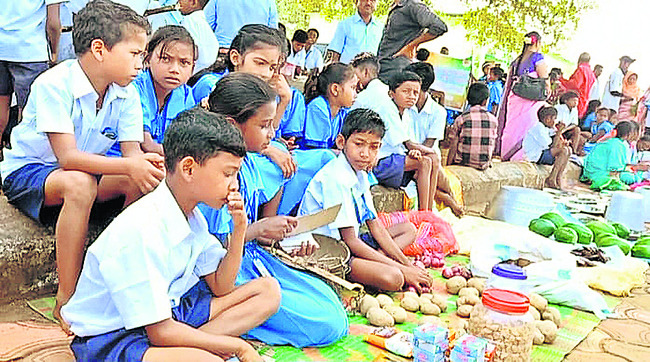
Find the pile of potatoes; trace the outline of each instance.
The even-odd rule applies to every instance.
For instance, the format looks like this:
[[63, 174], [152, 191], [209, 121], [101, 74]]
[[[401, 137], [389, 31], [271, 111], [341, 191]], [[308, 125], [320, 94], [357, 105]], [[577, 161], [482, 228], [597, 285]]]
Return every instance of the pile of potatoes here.
[[467, 318], [472, 311], [474, 306], [480, 302], [480, 297], [482, 294], [485, 287], [485, 279], [475, 277], [468, 280], [461, 276], [455, 276], [447, 280], [446, 285], [447, 292], [451, 294], [458, 295], [459, 297], [456, 302], [457, 308], [456, 315]]
[[554, 342], [557, 336], [557, 331], [560, 326], [561, 320], [561, 316], [559, 310], [556, 308], [548, 306], [548, 303], [546, 299], [535, 293], [530, 293], [530, 307], [529, 312], [535, 320], [534, 325], [535, 327], [533, 343], [539, 345], [546, 343], [550, 344]]
[[364, 296], [361, 300], [359, 306], [360, 313], [364, 315], [368, 320], [370, 324], [381, 327], [386, 326], [391, 326], [405, 322], [407, 317], [407, 311], [411, 312], [415, 312], [419, 311], [428, 316], [436, 316], [447, 310], [447, 299], [441, 296], [428, 293], [424, 293], [419, 296], [413, 292], [405, 292], [403, 297], [400, 302], [400, 306], [395, 305], [392, 298], [384, 294], [380, 294], [375, 297], [368, 295]]

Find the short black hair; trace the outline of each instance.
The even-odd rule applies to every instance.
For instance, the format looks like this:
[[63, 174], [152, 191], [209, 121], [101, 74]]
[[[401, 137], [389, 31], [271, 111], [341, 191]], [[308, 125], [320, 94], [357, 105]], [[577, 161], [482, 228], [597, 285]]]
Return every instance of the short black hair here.
[[560, 96], [559, 101], [560, 104], [566, 104], [567, 101], [573, 98], [579, 98], [579, 96], [577, 92], [572, 90], [569, 90]]
[[490, 73], [494, 75], [497, 79], [501, 79], [503, 77], [504, 71], [500, 67], [496, 66], [495, 66], [490, 69]]
[[422, 78], [417, 74], [411, 71], [405, 70], [397, 72], [390, 78], [389, 83], [389, 90], [394, 91], [405, 82], [414, 81], [422, 84]]
[[490, 92], [486, 84], [479, 82], [471, 84], [468, 90], [467, 100], [470, 106], [481, 105], [489, 98]]
[[346, 140], [355, 133], [371, 133], [378, 136], [379, 138], [383, 138], [385, 131], [385, 126], [383, 121], [378, 113], [372, 110], [363, 108], [359, 108], [353, 110], [348, 113], [345, 119], [340, 133], [344, 138]]
[[308, 39], [308, 35], [306, 31], [299, 29], [295, 31], [292, 38], [292, 41], [295, 41], [299, 43], [306, 43]]
[[270, 85], [257, 76], [251, 74], [239, 72], [233, 72], [225, 76], [217, 82], [214, 89], [211, 93], [208, 100], [210, 111], [232, 117], [238, 124], [243, 124], [257, 112], [260, 107], [276, 100], [277, 94]]
[[311, 28], [307, 30], [307, 33], [311, 32], [315, 32], [317, 36], [317, 39], [320, 35], [320, 34], [318, 30], [314, 28]]
[[174, 172], [179, 161], [188, 156], [192, 157], [196, 162], [202, 165], [209, 159], [214, 157], [220, 152], [226, 152], [242, 158], [246, 155], [246, 149], [241, 132], [222, 115], [208, 112], [198, 106], [180, 113], [166, 130], [163, 142], [163, 147], [165, 151], [165, 166], [168, 172]]
[[537, 117], [540, 122], [546, 119], [546, 118], [554, 116], [557, 117], [558, 112], [556, 108], [552, 106], [542, 106], [537, 112]]
[[193, 38], [189, 32], [185, 27], [177, 25], [167, 25], [157, 29], [152, 36], [147, 45], [147, 52], [146, 56], [148, 61], [150, 59], [158, 45], [162, 44], [159, 55], [161, 57], [169, 45], [174, 42], [184, 43], [190, 46], [193, 50], [193, 59], [195, 62], [198, 58], [198, 48]]
[[409, 65], [405, 68], [406, 71], [410, 71], [418, 75], [421, 79], [421, 90], [428, 91], [431, 86], [435, 80], [435, 74], [433, 65], [425, 62], [419, 61], [421, 62], [416, 62]]
[[417, 60], [422, 62], [427, 60], [428, 59], [430, 55], [430, 51], [424, 48], [422, 48], [418, 50], [416, 54], [416, 58]]
[[371, 53], [365, 52], [364, 53], [360, 53], [355, 56], [352, 60], [350, 64], [355, 68], [369, 68], [373, 70], [377, 73], [379, 72], [379, 58]]
[[128, 33], [140, 29], [149, 35], [151, 31], [150, 25], [146, 18], [138, 14], [128, 6], [120, 4], [107, 0], [95, 0], [90, 2], [76, 14], [73, 19], [73, 29], [72, 34], [74, 49], [77, 56], [83, 55], [90, 49], [92, 41], [98, 39], [102, 40], [108, 49], [112, 49], [113, 46], [123, 40]]
[[635, 130], [633, 122], [625, 121], [620, 121], [615, 127], [616, 133], [617, 133], [616, 137], [621, 138], [622, 138], [629, 136], [632, 132], [636, 131]]

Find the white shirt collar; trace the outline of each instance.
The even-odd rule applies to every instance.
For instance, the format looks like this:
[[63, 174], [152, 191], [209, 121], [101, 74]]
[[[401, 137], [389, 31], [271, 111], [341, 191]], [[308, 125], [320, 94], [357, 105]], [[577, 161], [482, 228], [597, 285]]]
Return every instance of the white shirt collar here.
[[434, 103], [436, 103], [428, 93], [427, 92], [425, 103], [421, 110], [418, 109], [417, 104], [410, 108], [415, 112], [413, 113], [418, 114], [425, 113], [429, 115], [434, 114], [434, 107], [435, 107]]
[[160, 210], [163, 223], [167, 228], [165, 231], [172, 246], [176, 246], [188, 237], [192, 232], [191, 222], [194, 227], [202, 227], [201, 218], [203, 217], [198, 208], [194, 208], [190, 217], [186, 217], [164, 179], [151, 194], [155, 201], [154, 202], [157, 206], [158, 210]]
[[350, 164], [347, 158], [342, 151], [335, 160], [335, 169], [339, 172], [336, 177], [338, 181], [343, 187], [352, 189], [358, 187], [362, 190], [370, 187], [370, 183], [367, 171], [355, 171]]
[[[72, 88], [73, 95], [75, 99], [81, 98], [90, 94], [94, 94], [97, 99], [98, 95], [97, 93], [81, 66], [78, 60], [73, 60], [74, 63], [71, 66], [71, 72], [73, 80]], [[108, 88], [105, 100], [109, 102], [116, 98], [127, 98], [129, 95], [126, 87], [122, 87], [114, 83], [111, 83]]]

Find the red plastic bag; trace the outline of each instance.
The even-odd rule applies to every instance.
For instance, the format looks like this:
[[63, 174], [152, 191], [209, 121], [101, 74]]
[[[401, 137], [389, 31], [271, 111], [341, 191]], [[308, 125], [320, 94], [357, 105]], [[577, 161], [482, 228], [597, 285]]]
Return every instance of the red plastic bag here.
[[448, 255], [458, 252], [459, 248], [458, 244], [451, 227], [446, 221], [430, 211], [413, 211], [409, 212], [396, 212], [388, 214], [379, 214], [379, 219], [386, 228], [396, 224], [408, 221], [415, 225], [418, 230], [416, 240], [410, 245], [404, 249], [405, 255], [412, 256], [423, 255], [426, 250], [438, 254]]

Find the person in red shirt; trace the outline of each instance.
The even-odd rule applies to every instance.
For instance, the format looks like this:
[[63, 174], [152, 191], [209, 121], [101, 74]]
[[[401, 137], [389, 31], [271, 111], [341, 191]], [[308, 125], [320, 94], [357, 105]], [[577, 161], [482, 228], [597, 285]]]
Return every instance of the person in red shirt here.
[[570, 78], [566, 85], [567, 88], [578, 92], [579, 96], [579, 100], [578, 107], [579, 117], [583, 117], [587, 109], [591, 89], [596, 80], [596, 77], [589, 64], [590, 60], [590, 55], [584, 51], [579, 57], [577, 68]]

